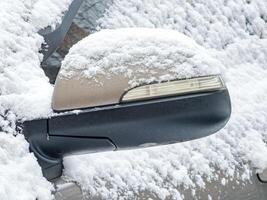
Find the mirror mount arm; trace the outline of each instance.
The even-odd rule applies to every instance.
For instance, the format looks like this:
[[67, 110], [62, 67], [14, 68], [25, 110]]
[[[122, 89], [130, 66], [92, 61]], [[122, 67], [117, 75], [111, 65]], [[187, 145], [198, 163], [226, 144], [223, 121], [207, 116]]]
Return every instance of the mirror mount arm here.
[[[23, 133], [29, 143], [30, 147], [30, 151], [33, 152], [38, 161], [39, 165], [41, 166], [43, 175], [49, 180], [59, 177], [62, 175], [63, 163], [63, 157], [59, 156], [49, 156], [49, 151], [46, 150], [49, 150], [45, 146], [48, 142], [50, 138], [48, 133], [47, 120], [48, 119], [44, 119], [42, 120], [37, 120], [32, 123], [30, 123], [34, 121], [28, 121], [23, 124]], [[42, 148], [45, 147], [45, 149]]]
[[23, 133], [27, 139], [30, 145], [30, 151], [33, 152], [37, 159], [40, 166], [41, 166], [43, 175], [49, 180], [51, 180], [60, 177], [62, 174], [63, 168], [63, 157], [67, 155], [84, 153], [91, 153], [97, 151], [112, 151], [116, 149], [116, 146], [108, 138], [86, 137], [64, 136], [58, 136], [50, 135], [49, 132], [48, 125], [49, 119], [42, 119], [40, 120], [28, 121], [23, 124]]

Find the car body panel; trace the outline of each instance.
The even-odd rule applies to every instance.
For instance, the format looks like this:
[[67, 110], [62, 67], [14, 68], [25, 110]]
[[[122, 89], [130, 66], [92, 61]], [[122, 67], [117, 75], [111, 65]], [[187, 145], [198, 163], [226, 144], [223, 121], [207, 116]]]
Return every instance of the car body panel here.
[[[207, 200], [211, 199], [216, 200], [267, 200], [267, 184], [260, 181], [257, 177], [256, 173], [254, 172], [249, 180], [241, 182], [238, 178], [233, 178], [231, 182], [229, 179], [226, 183], [222, 184], [222, 179], [228, 180], [222, 175], [216, 180], [209, 181], [205, 181], [205, 188], [195, 188], [195, 193], [192, 193], [192, 188], [186, 189], [181, 186], [176, 188], [180, 193], [184, 195], [184, 200], [193, 200], [191, 199]], [[83, 192], [78, 184], [74, 182], [69, 182], [62, 179], [55, 180], [56, 187], [55, 200], [88, 200], [86, 199], [94, 200], [98, 200], [103, 199], [97, 195], [92, 196], [85, 191]], [[158, 196], [148, 191], [144, 191], [137, 193], [133, 198], [143, 200], [149, 199], [160, 200]], [[170, 197], [165, 199], [171, 199]]]

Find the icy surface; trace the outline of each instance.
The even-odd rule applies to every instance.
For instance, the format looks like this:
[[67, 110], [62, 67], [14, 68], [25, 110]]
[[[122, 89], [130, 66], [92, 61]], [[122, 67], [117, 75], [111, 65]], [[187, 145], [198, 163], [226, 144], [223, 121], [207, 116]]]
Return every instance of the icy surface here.
[[0, 199], [7, 200], [23, 199], [28, 200], [33, 200], [37, 199], [44, 200], [52, 199], [51, 191], [53, 188], [51, 184], [43, 178], [40, 168], [33, 154], [29, 153], [27, 142], [22, 135], [16, 133], [15, 128], [15, 124], [16, 120], [36, 118], [51, 114], [50, 102], [53, 87], [49, 83], [42, 70], [39, 65], [43, 57], [38, 53], [44, 38], [37, 34], [38, 29], [44, 28], [48, 25], [54, 26], [61, 19], [64, 10], [68, 7], [70, 0], [56, 1], [58, 0], [1, 0], [0, 3], [0, 99]]
[[[108, 78], [113, 74], [120, 74], [128, 78], [130, 87], [134, 87], [143, 83], [148, 83], [156, 81], [165, 81], [172, 80], [176, 78], [187, 78], [220, 73], [219, 68], [223, 69], [222, 64], [217, 60], [211, 57], [204, 48], [197, 44], [190, 38], [176, 31], [161, 29], [137, 28], [123, 28], [125, 29], [107, 30], [103, 30], [94, 34], [90, 35], [72, 47], [69, 53], [64, 59], [59, 76], [63, 78], [76, 77], [83, 76], [97, 83], [101, 84], [101, 80], [98, 80], [99, 75], [104, 75]], [[150, 76], [146, 77], [148, 73]]]
[[[199, 187], [204, 189], [207, 181], [219, 179], [219, 175], [223, 174], [225, 178], [221, 180], [222, 185], [226, 185], [228, 180], [235, 177], [235, 181], [241, 182], [249, 180], [253, 168], [259, 171], [267, 167], [267, 147], [265, 142], [267, 138], [267, 41], [266, 37], [267, 25], [267, 2], [262, 0], [252, 1], [208, 1], [204, 0], [184, 1], [167, 0], [163, 1], [137, 0], [114, 0], [113, 4], [106, 10], [104, 17], [99, 20], [99, 29], [105, 28], [140, 27], [157, 27], [177, 30], [192, 38], [207, 49], [212, 56], [217, 58], [224, 65], [218, 66], [224, 75], [232, 100], [232, 116], [226, 127], [214, 135], [203, 139], [173, 145], [140, 150], [104, 153], [92, 155], [76, 156], [69, 157], [64, 159], [66, 178], [77, 181], [87, 194], [105, 199], [128, 199], [145, 192], [151, 193], [162, 200], [168, 197], [172, 199], [179, 199], [183, 198], [184, 189], [190, 188], [193, 196]], [[209, 198], [218, 199], [210, 194]]]

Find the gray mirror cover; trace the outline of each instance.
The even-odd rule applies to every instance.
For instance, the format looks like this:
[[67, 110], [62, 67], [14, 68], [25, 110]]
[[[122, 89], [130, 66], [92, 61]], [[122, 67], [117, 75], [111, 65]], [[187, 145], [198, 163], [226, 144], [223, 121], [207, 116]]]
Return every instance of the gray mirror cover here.
[[91, 35], [79, 42], [71, 48], [69, 53], [64, 60], [60, 71], [56, 81], [53, 97], [52, 104], [53, 109], [58, 111], [120, 103], [118, 102], [125, 91], [137, 86], [154, 82], [170, 81], [170, 80], [194, 77], [221, 73], [218, 69], [223, 68], [221, 63], [215, 59], [202, 47], [188, 37], [176, 31], [170, 30], [142, 28], [123, 28], [125, 29], [103, 30]]

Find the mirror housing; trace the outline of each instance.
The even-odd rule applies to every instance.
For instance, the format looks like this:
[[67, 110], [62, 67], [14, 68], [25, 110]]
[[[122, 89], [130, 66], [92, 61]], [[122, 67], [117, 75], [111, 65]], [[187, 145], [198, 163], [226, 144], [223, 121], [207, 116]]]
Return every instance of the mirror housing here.
[[[91, 35], [74, 46], [64, 60], [63, 64], [56, 81], [52, 102], [52, 107], [57, 113], [49, 118], [23, 122], [23, 132], [30, 145], [30, 149], [36, 156], [46, 178], [50, 180], [61, 176], [63, 167], [62, 160], [65, 155], [139, 148], [176, 143], [197, 139], [213, 134], [225, 126], [231, 114], [231, 104], [228, 91], [221, 77], [214, 68], [222, 63], [209, 57], [206, 51], [189, 38], [175, 31], [152, 29], [122, 29], [101, 31]], [[122, 55], [127, 55], [123, 59]]]
[[136, 101], [112, 105], [86, 109], [75, 112], [64, 112], [47, 119], [42, 119], [24, 122], [23, 133], [30, 144], [30, 148], [36, 156], [46, 178], [50, 180], [61, 176], [63, 167], [62, 160], [65, 155], [106, 151], [110, 151], [145, 147], [169, 144], [196, 139], [210, 135], [216, 132], [225, 126], [230, 116], [231, 110], [231, 105], [228, 90], [225, 88], [219, 90], [198, 92], [196, 93], [173, 96], [142, 101]]

